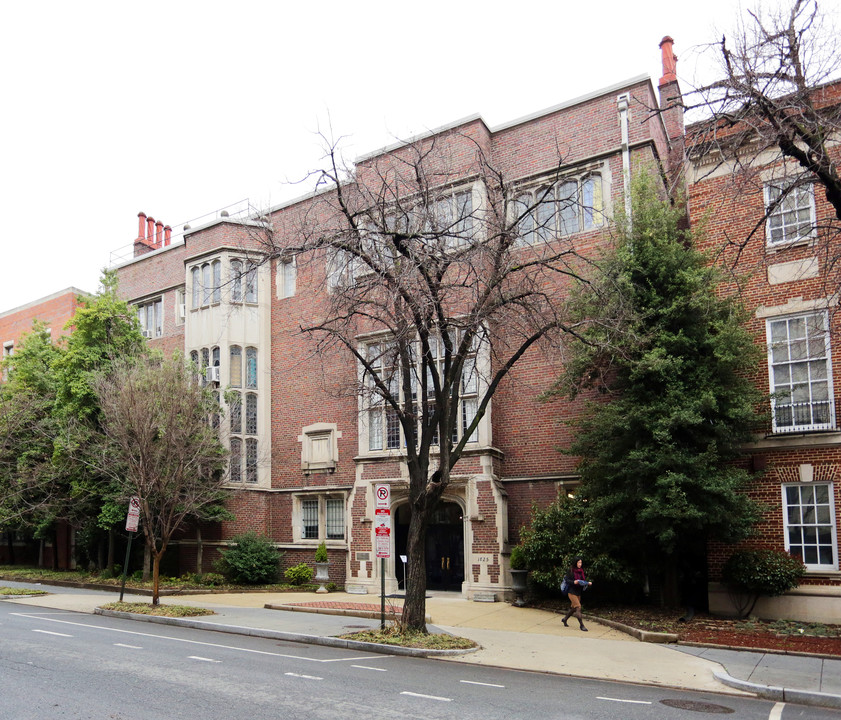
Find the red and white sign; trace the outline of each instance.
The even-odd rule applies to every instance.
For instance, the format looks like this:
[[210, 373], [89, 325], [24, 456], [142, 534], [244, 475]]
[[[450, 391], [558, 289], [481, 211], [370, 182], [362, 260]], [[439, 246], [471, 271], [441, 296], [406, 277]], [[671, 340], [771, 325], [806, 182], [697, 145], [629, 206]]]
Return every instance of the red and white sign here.
[[130, 499], [126, 524], [126, 531], [131, 532], [136, 532], [138, 528], [140, 513], [140, 498], [135, 496]]
[[[376, 546], [376, 558], [391, 558], [391, 512], [389, 508], [376, 507], [375, 512], [375, 518], [374, 527]], [[378, 486], [382, 488], [388, 486]]]
[[390, 486], [385, 484], [375, 485], [375, 509], [390, 509]]

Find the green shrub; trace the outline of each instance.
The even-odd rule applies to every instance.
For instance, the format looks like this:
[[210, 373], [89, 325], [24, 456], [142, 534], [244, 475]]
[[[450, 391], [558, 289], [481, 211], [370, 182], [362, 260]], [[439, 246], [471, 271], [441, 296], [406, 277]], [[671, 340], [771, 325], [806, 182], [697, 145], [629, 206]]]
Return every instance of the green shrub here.
[[523, 549], [519, 544], [511, 548], [510, 557], [510, 566], [512, 570], [523, 570], [527, 569], [525, 554]]
[[274, 546], [271, 540], [251, 532], [232, 538], [232, 546], [222, 552], [222, 557], [216, 568], [229, 580], [234, 583], [245, 584], [268, 584], [276, 581], [278, 576], [279, 564], [282, 554]]
[[225, 582], [225, 578], [222, 574], [212, 573], [205, 573], [195, 576], [196, 581], [203, 585], [210, 586], [214, 586], [223, 585]]
[[313, 579], [314, 573], [313, 569], [309, 567], [306, 563], [301, 563], [297, 565], [289, 567], [284, 573], [284, 577], [289, 584], [298, 586], [310, 583]]
[[315, 553], [315, 562], [319, 563], [323, 563], [328, 562], [328, 556], [326, 546], [326, 544], [323, 540], [318, 546]]
[[738, 550], [729, 557], [722, 570], [722, 581], [736, 593], [748, 597], [743, 603], [736, 601], [737, 609], [742, 617], [749, 615], [760, 596], [776, 597], [799, 585], [799, 579], [804, 575], [805, 567], [800, 558], [794, 557], [783, 551], [766, 549], [759, 550]]

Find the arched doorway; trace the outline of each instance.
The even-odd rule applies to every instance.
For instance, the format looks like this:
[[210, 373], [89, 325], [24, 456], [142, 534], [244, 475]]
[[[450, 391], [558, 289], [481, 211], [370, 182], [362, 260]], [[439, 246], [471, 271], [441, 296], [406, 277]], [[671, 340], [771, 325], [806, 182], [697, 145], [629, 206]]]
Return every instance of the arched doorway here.
[[[464, 578], [464, 530], [462, 509], [457, 503], [441, 501], [432, 518], [427, 530], [425, 560], [426, 564], [427, 588], [431, 590], [449, 590], [460, 591]], [[403, 564], [399, 557], [406, 554], [410, 513], [409, 505], [405, 503], [397, 507], [395, 527], [395, 572], [400, 589], [405, 589]]]

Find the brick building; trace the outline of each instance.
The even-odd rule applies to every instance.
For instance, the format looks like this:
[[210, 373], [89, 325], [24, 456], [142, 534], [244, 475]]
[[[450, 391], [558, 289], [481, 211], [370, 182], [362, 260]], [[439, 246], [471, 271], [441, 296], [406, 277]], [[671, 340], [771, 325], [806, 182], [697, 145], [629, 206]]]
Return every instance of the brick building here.
[[[141, 212], [133, 259], [118, 266], [119, 292], [139, 309], [142, 327], [153, 345], [183, 349], [218, 388], [226, 408], [223, 431], [231, 450], [230, 486], [237, 489], [231, 508], [237, 517], [214, 536], [203, 535], [205, 549], [245, 529], [267, 534], [285, 553], [284, 563], [311, 562], [316, 545], [325, 540], [331, 562], [331, 580], [359, 592], [378, 592], [381, 578], [375, 552], [373, 487], [379, 483], [390, 484], [394, 530], [384, 578], [390, 592], [402, 585], [408, 521], [406, 469], [401, 457], [399, 431], [390, 436], [387, 417], [378, 418], [344, 390], [355, 382], [357, 367], [350, 354], [322, 353], [298, 330], [316, 321], [332, 284], [330, 262], [291, 257], [263, 262], [260, 235], [268, 222], [273, 233], [283, 234], [317, 205], [317, 194], [275, 207], [259, 220], [220, 216], [177, 237]], [[488, 163], [504, 171], [523, 199], [548, 189], [554, 204], [573, 196], [583, 201], [551, 218], [552, 232], [572, 238], [579, 249], [596, 247], [615, 210], [630, 206], [628, 178], [643, 171], [671, 181], [680, 173], [669, 163], [682, 158], [682, 120], [678, 111], [651, 113], [661, 100], [648, 77], [638, 77], [491, 129], [479, 116], [468, 118], [418, 139], [447, 143], [451, 168], [444, 196], [480, 209], [486, 198], [469, 165], [479, 149]], [[547, 503], [576, 484], [574, 459], [557, 452], [570, 438], [562, 420], [576, 409], [574, 405], [541, 403], [538, 396], [556, 380], [558, 367], [530, 350], [501, 385], [456, 468], [427, 536], [426, 564], [428, 587], [458, 590], [472, 599], [477, 593], [510, 596], [509, 549], [529, 517], [532, 501]], [[356, 161], [362, 171], [401, 153], [399, 147], [383, 150]], [[185, 538], [179, 545], [183, 566], [189, 568], [195, 544]], [[672, 67], [661, 81], [660, 94], [677, 90]], [[671, 39], [664, 43], [664, 57], [671, 58]], [[475, 363], [491, 362], [478, 351]], [[463, 412], [472, 412], [467, 391]]]
[[[770, 395], [770, 426], [747, 451], [751, 468], [758, 473], [747, 492], [766, 508], [756, 536], [744, 545], [782, 549], [802, 558], [808, 571], [799, 587], [779, 598], [761, 598], [754, 612], [762, 617], [841, 622], [841, 575], [838, 564], [841, 529], [841, 497], [836, 486], [841, 465], [841, 436], [836, 415], [840, 344], [839, 336], [837, 256], [839, 245], [834, 207], [827, 202], [824, 191], [792, 161], [773, 151], [755, 152], [753, 142], [728, 153], [728, 134], [735, 134], [739, 126], [718, 127], [719, 142], [708, 143], [713, 125], [700, 122], [686, 129], [687, 145], [702, 137], [701, 151], [690, 151], [688, 174], [689, 213], [693, 224], [705, 223], [707, 248], [714, 249], [721, 266], [736, 270], [729, 292], [739, 292], [752, 312], [750, 327], [758, 345], [768, 348], [768, 360], [754, 372], [758, 386]], [[719, 581], [721, 567], [732, 549], [714, 545], [709, 550], [711, 611], [731, 612], [733, 602]], [[837, 106], [841, 98], [841, 82], [814, 89], [812, 100], [817, 107]], [[788, 197], [780, 203], [781, 191], [791, 187]], [[830, 144], [830, 154], [838, 154], [837, 142]]]

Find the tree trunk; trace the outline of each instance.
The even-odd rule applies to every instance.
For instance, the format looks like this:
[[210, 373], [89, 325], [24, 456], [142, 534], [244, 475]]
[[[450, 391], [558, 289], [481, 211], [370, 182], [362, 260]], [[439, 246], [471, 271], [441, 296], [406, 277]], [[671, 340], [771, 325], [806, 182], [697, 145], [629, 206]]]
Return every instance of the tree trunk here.
[[9, 565], [16, 565], [15, 556], [13, 536], [13, 531], [7, 531], [6, 533], [8, 553]]
[[197, 525], [196, 530], [196, 572], [200, 577], [203, 573], [203, 547], [201, 529], [199, 525]]
[[113, 529], [109, 529], [108, 536], [107, 569], [113, 574], [114, 570], [115, 556], [115, 533]]
[[406, 591], [402, 619], [405, 629], [427, 633], [425, 605], [427, 581], [425, 556], [426, 546], [425, 542], [428, 511], [424, 512], [411, 511], [407, 542], [407, 570]]
[[143, 567], [142, 578], [143, 582], [148, 582], [150, 578], [150, 574], [149, 570], [151, 561], [151, 549], [148, 540], [144, 547], [144, 554]]
[[[96, 569], [100, 571], [108, 566], [105, 562], [105, 558], [104, 545], [101, 537], [97, 542], [96, 553], [96, 562], [95, 560]], [[112, 572], [113, 574], [113, 568], [108, 568]]]
[[38, 567], [44, 567], [44, 558], [45, 542], [42, 537], [39, 541]]
[[159, 602], [159, 581], [160, 561], [162, 553], [156, 551], [153, 555], [153, 561], [152, 580], [153, 584], [152, 605], [158, 606]]
[[58, 548], [59, 544], [58, 539], [58, 528], [57, 526], [53, 528], [52, 539], [53, 546], [52, 559], [52, 570], [56, 572], [59, 568], [58, 557]]

